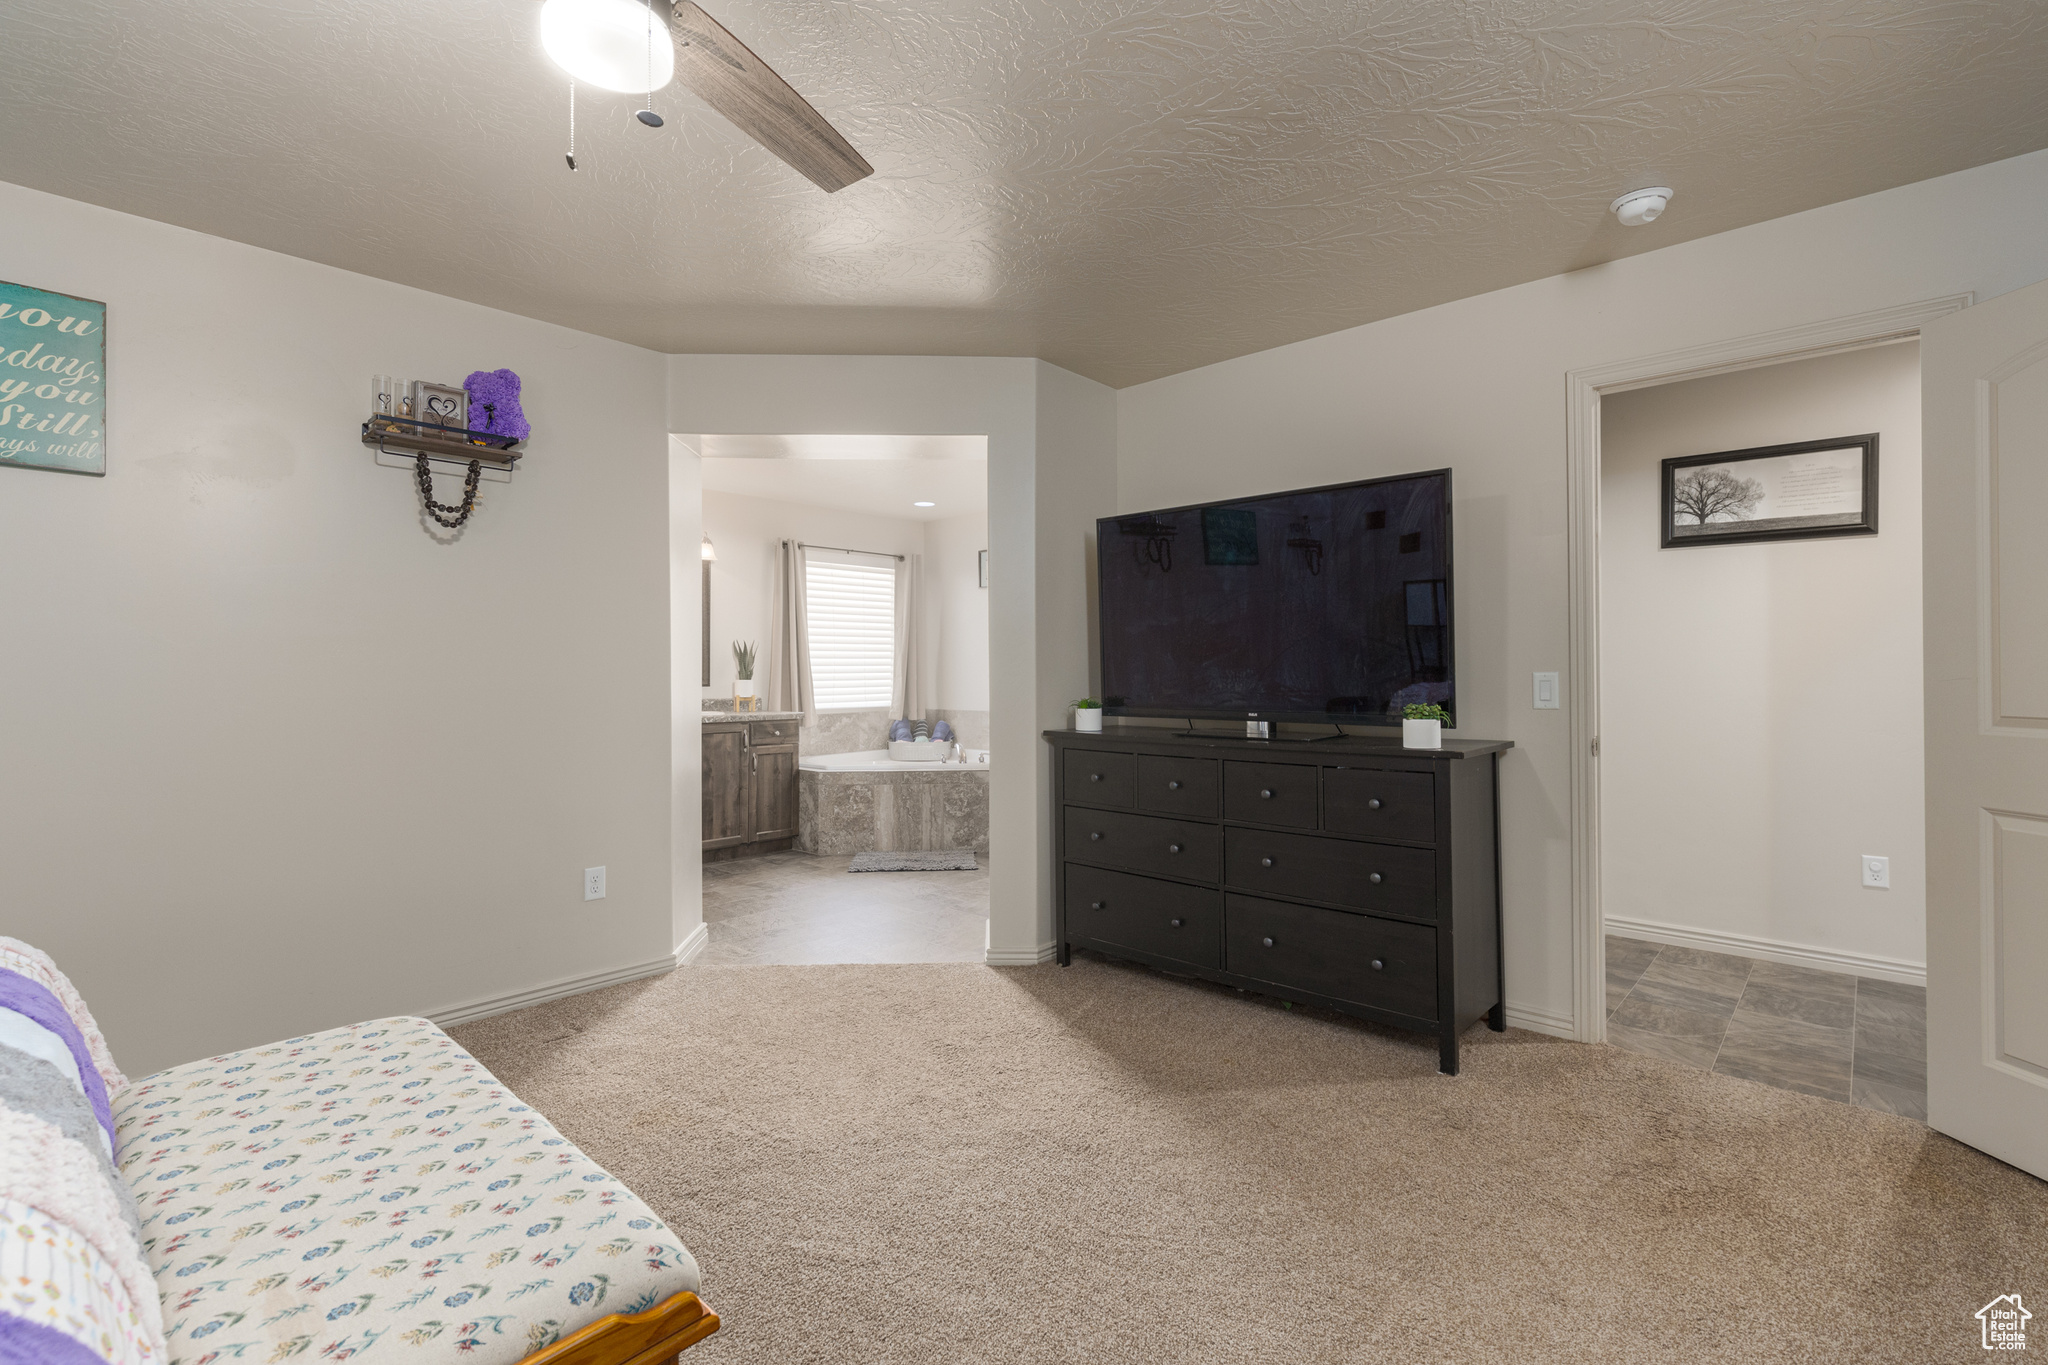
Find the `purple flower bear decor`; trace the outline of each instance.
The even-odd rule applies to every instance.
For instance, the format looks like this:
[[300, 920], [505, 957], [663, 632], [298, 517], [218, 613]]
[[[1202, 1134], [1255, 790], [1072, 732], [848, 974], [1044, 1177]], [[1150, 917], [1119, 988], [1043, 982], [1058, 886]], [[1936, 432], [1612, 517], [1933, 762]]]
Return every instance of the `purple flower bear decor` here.
[[463, 383], [468, 396], [468, 423], [471, 430], [504, 436], [522, 442], [530, 435], [530, 427], [523, 414], [520, 402], [521, 380], [516, 373], [508, 369], [472, 372]]

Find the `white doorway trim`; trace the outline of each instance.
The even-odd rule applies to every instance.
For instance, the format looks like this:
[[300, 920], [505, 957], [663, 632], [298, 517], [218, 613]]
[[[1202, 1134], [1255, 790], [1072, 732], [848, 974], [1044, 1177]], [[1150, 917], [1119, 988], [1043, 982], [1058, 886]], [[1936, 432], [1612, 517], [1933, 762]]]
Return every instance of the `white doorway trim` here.
[[1572, 757], [1570, 798], [1573, 960], [1573, 1037], [1591, 1043], [1605, 1040], [1604, 920], [1600, 874], [1601, 837], [1598, 750], [1600, 707], [1600, 418], [1602, 395], [1857, 349], [1915, 337], [1927, 322], [1970, 306], [1975, 296], [1965, 293], [1568, 372], [1567, 410], [1569, 610], [1570, 714]]

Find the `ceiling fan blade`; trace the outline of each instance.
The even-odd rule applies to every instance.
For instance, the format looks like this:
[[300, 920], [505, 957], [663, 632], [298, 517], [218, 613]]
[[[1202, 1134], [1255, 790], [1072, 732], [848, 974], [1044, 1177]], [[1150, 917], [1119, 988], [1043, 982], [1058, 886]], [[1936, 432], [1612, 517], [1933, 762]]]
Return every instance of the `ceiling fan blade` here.
[[676, 77], [743, 132], [830, 194], [872, 174], [874, 169], [822, 116], [755, 54], [691, 0], [676, 0], [672, 9], [672, 28], [677, 44]]

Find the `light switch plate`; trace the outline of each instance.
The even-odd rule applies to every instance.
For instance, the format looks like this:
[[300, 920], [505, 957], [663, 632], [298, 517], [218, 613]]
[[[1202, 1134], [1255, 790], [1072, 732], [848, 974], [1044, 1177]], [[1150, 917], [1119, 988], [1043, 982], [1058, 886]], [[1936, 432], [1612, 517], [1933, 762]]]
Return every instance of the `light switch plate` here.
[[1867, 888], [1889, 889], [1889, 857], [1874, 855], [1863, 855], [1861, 860], [1862, 868], [1862, 885]]
[[606, 898], [606, 867], [600, 866], [584, 869], [584, 899], [589, 901]]
[[1534, 682], [1533, 705], [1535, 709], [1560, 709], [1560, 697], [1559, 674], [1555, 672], [1537, 672], [1533, 674]]

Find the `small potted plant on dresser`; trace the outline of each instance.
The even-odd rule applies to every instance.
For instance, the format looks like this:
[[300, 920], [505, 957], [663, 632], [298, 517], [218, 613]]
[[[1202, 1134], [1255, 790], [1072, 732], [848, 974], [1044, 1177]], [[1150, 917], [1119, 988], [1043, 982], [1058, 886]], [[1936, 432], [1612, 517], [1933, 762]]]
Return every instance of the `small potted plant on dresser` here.
[[735, 642], [731, 645], [735, 662], [734, 709], [740, 711], [751, 711], [757, 709], [755, 685], [753, 680], [756, 660], [756, 646], [751, 642]]
[[1072, 703], [1074, 714], [1074, 729], [1079, 732], [1098, 733], [1102, 732], [1102, 705], [1100, 701], [1090, 698], [1085, 698]]
[[1449, 717], [1441, 706], [1433, 703], [1411, 703], [1404, 708], [1403, 731], [1403, 746], [1412, 749], [1442, 749], [1442, 725]]

